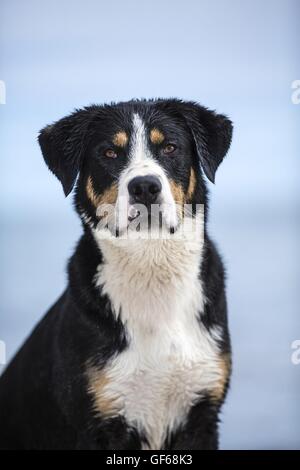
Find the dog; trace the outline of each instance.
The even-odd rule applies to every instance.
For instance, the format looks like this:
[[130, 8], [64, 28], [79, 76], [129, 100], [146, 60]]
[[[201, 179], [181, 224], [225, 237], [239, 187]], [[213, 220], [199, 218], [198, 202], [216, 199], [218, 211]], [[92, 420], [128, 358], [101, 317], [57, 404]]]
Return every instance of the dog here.
[[[142, 100], [91, 106], [81, 109], [45, 128], [39, 133], [39, 142], [45, 162], [61, 183], [66, 197], [74, 189], [75, 208], [82, 222], [83, 234], [68, 264], [68, 284], [65, 291], [36, 327], [0, 378], [0, 447], [4, 449], [65, 449], [136, 450], [217, 449], [219, 413], [227, 392], [231, 371], [231, 349], [227, 318], [224, 268], [218, 252], [208, 236], [206, 227], [208, 206], [206, 178], [214, 183], [216, 170], [230, 147], [233, 127], [230, 119], [197, 103], [173, 99]], [[148, 208], [159, 205], [159, 216], [141, 215], [140, 206]], [[186, 221], [197, 222], [198, 230], [180, 230]]]

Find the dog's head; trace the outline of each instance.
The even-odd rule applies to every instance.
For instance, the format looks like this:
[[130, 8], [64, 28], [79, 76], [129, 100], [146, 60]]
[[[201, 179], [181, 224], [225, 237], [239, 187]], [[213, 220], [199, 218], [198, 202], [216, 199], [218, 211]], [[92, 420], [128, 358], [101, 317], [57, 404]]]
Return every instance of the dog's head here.
[[79, 110], [42, 130], [39, 139], [44, 158], [48, 166], [61, 182], [66, 196], [70, 193], [78, 176], [76, 195], [76, 205], [80, 214], [87, 220], [96, 223], [99, 218], [99, 207], [113, 205], [118, 216], [117, 227], [121, 229], [138, 214], [140, 206], [149, 208], [157, 204], [160, 208], [162, 223], [171, 230], [176, 228], [180, 222], [180, 209], [186, 204], [204, 204], [206, 193], [203, 172], [210, 181], [214, 182], [216, 170], [223, 159], [230, 145], [232, 133], [232, 125], [229, 119], [193, 102], [185, 102], [173, 99], [159, 99], [151, 101], [136, 101], [100, 106], [92, 106]]

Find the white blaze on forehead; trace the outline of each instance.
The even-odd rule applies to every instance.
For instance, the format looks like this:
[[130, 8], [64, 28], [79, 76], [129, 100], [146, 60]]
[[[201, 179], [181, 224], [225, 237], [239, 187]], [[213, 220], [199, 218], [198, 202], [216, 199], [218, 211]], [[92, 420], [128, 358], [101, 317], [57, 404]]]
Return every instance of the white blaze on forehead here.
[[163, 182], [167, 183], [167, 179], [163, 169], [154, 159], [152, 154], [148, 146], [148, 142], [145, 124], [144, 123], [138, 114], [133, 114], [133, 129], [130, 149], [129, 162], [129, 166], [126, 168], [131, 180], [135, 176], [155, 175]]
[[150, 157], [150, 153], [147, 144], [146, 133], [144, 124], [142, 120], [139, 115], [135, 113], [133, 116], [133, 130], [130, 157], [132, 161], [133, 159], [135, 163], [143, 161]]

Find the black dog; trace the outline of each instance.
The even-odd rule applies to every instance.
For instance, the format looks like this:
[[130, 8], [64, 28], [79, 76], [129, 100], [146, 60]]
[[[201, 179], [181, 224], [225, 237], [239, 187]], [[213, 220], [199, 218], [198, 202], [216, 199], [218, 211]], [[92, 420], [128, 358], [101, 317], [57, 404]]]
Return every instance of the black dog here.
[[[70, 193], [78, 176], [75, 193], [75, 205], [82, 222], [84, 232], [68, 265], [69, 283], [64, 293], [38, 325], [0, 379], [0, 448], [12, 449], [216, 449], [218, 445], [218, 415], [226, 394], [230, 373], [230, 343], [228, 330], [223, 266], [218, 253], [206, 233], [207, 192], [202, 172], [213, 182], [216, 171], [231, 144], [232, 124], [227, 118], [192, 102], [160, 99], [151, 101], [138, 101], [84, 108], [42, 130], [39, 139], [45, 162], [61, 182], [66, 196]], [[193, 230], [182, 230], [186, 221], [196, 223]], [[150, 214], [141, 214], [141, 206], [151, 210]], [[158, 215], [151, 212], [154, 205], [159, 207]]]

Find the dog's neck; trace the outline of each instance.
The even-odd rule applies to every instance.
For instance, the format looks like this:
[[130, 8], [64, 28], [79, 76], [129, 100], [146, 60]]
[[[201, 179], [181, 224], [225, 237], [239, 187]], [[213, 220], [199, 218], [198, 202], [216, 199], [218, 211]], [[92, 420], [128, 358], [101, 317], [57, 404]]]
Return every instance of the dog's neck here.
[[143, 283], [148, 287], [147, 290], [158, 283], [166, 288], [170, 284], [175, 281], [184, 283], [187, 278], [191, 276], [193, 277], [198, 276], [204, 241], [204, 233], [203, 218], [201, 213], [191, 230], [179, 231], [174, 234], [166, 233], [155, 234], [154, 238], [150, 238], [147, 234], [136, 234], [133, 236], [129, 235], [125, 238], [120, 238], [113, 236], [107, 231], [102, 232], [92, 229], [93, 236], [99, 248], [103, 258], [103, 262], [99, 268], [101, 270], [105, 269], [119, 278], [124, 277], [128, 284], [128, 288], [130, 288], [130, 280], [134, 279], [139, 285]]
[[203, 239], [199, 238], [199, 234], [185, 237], [149, 240], [142, 239], [128, 240], [121, 240], [110, 237], [106, 238], [94, 232], [94, 236], [104, 259], [99, 265], [94, 281], [103, 294], [109, 295], [114, 314], [125, 322], [134, 335], [138, 335], [143, 331], [153, 331], [162, 327], [162, 322], [169, 324], [180, 321], [180, 316], [184, 317], [187, 311], [194, 311], [194, 303], [201, 307], [203, 300], [201, 284], [199, 277], [202, 257]]

